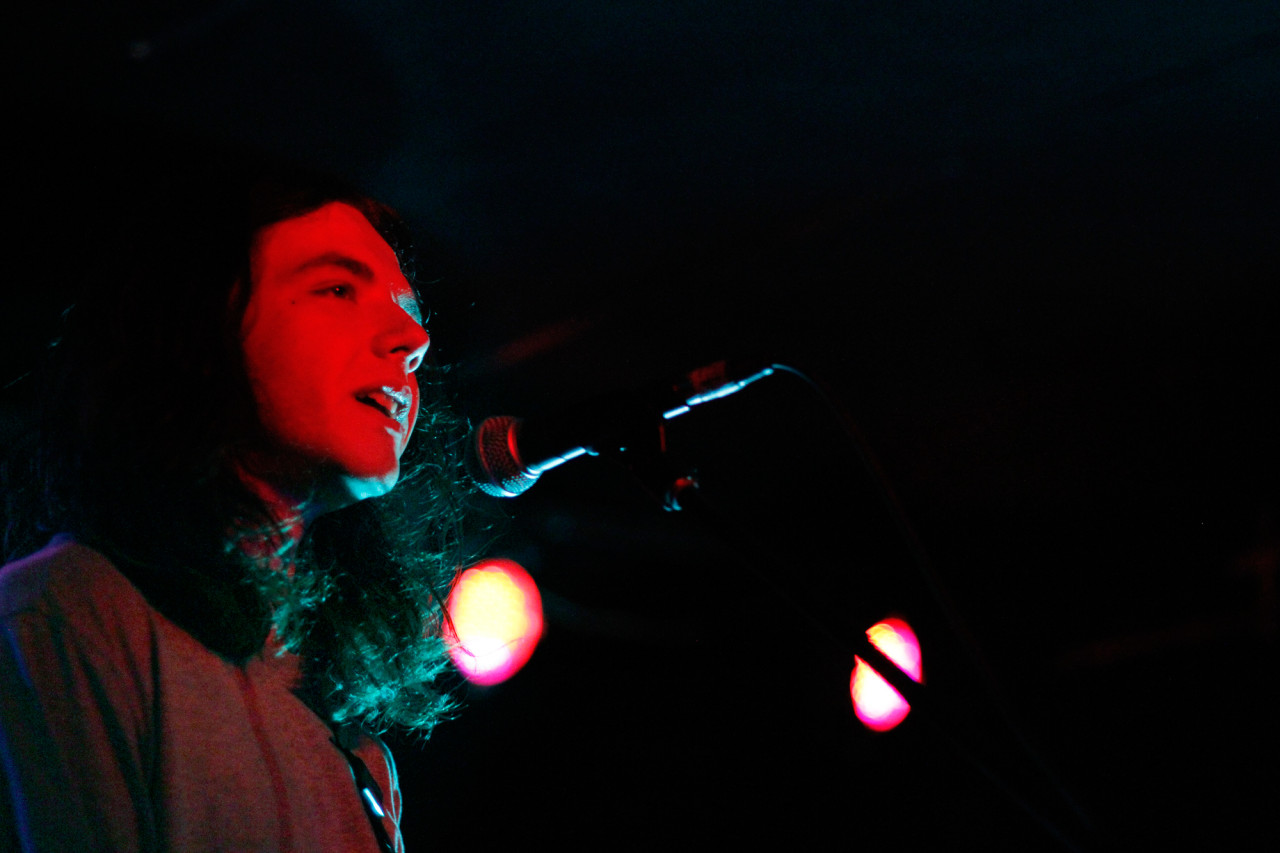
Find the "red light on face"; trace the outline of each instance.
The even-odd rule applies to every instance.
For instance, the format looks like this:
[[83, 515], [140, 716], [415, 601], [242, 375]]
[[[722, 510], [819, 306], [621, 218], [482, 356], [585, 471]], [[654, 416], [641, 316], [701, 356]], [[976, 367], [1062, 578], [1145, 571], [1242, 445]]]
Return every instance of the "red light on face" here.
[[[850, 688], [856, 717], [874, 731], [888, 731], [900, 723], [910, 711], [910, 706], [897, 690], [893, 687], [868, 664], [855, 655], [855, 666], [851, 677]], [[923, 674], [919, 644], [910, 626], [903, 620], [891, 618], [874, 625], [866, 632], [871, 643], [914, 681], [922, 684]]]
[[240, 328], [245, 370], [267, 446], [272, 448], [260, 467], [265, 471], [308, 472], [303, 480], [270, 483], [278, 489], [329, 496], [322, 511], [387, 493], [398, 481], [402, 456], [417, 416], [419, 395], [415, 372], [427, 351], [430, 337], [415, 317], [414, 292], [401, 270], [395, 252], [360, 210], [341, 202], [331, 202], [314, 211], [267, 226], [256, 238], [251, 259], [252, 283]]
[[505, 681], [527, 662], [542, 634], [543, 622], [541, 599], [535, 582], [519, 564], [507, 559], [491, 559], [465, 570], [458, 579], [449, 597], [448, 608], [453, 626], [449, 639], [454, 643], [450, 651], [453, 662], [469, 681], [483, 686]]

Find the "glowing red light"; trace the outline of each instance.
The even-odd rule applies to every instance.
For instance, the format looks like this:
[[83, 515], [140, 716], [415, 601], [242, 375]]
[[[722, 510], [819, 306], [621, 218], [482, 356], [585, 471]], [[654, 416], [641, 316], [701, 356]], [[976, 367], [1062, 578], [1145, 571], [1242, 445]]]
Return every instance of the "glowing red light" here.
[[903, 620], [895, 618], [888, 618], [868, 629], [866, 633], [872, 644], [917, 683], [922, 683], [923, 677], [920, 648], [917, 638], [910, 626]]
[[873, 669], [860, 658], [855, 657], [855, 666], [851, 679], [850, 687], [856, 715], [863, 724], [876, 731], [888, 731], [900, 723], [909, 714], [910, 706], [900, 694]]
[[[900, 693], [862, 659], [855, 656], [855, 666], [851, 677], [850, 688], [856, 717], [874, 731], [887, 731], [898, 725], [909, 713], [910, 706]], [[919, 644], [914, 632], [904, 620], [889, 618], [871, 627], [866, 633], [872, 644], [917, 683], [923, 683], [923, 674]]]
[[542, 634], [543, 622], [541, 599], [535, 582], [519, 564], [507, 559], [491, 559], [465, 570], [458, 579], [449, 597], [448, 608], [453, 626], [451, 656], [455, 665], [469, 681], [483, 686], [505, 681], [528, 661]]

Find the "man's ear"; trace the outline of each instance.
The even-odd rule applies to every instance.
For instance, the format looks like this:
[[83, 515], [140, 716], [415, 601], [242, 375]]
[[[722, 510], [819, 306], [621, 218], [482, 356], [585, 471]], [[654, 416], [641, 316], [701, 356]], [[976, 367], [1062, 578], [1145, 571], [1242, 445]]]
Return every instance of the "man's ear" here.
[[229, 291], [225, 308], [229, 336], [234, 340], [242, 340], [249, 327], [257, 319], [249, 316], [249, 309], [252, 286], [250, 281], [243, 276], [235, 279]]

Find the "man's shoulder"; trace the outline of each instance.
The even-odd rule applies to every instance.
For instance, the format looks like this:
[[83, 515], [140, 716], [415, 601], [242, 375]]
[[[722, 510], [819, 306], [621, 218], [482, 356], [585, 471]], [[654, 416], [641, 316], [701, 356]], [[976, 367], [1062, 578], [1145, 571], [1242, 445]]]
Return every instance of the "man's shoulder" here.
[[0, 568], [0, 618], [31, 610], [58, 610], [69, 616], [79, 613], [125, 612], [146, 605], [140, 594], [130, 581], [101, 553], [68, 537], [58, 536], [42, 549]]

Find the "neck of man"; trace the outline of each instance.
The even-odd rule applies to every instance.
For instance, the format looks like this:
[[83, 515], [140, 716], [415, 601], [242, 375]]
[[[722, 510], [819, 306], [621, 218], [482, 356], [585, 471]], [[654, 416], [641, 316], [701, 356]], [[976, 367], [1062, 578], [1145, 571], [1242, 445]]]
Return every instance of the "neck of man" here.
[[265, 524], [241, 520], [236, 525], [231, 535], [234, 545], [256, 562], [292, 574], [297, 548], [309, 523], [323, 512], [320, 503], [309, 495], [301, 496], [279, 484], [280, 480], [262, 475], [247, 465], [237, 465], [237, 472], [243, 484], [257, 499], [266, 512]]

